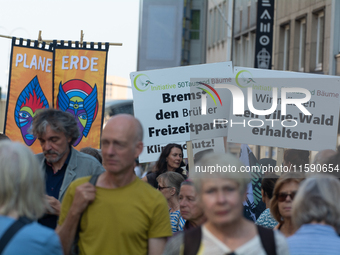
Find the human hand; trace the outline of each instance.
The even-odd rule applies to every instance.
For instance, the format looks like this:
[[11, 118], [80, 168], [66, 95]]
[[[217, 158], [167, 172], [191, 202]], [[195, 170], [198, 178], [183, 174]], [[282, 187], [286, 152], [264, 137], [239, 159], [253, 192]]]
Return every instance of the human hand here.
[[95, 186], [88, 182], [81, 185], [80, 185], [76, 188], [74, 197], [71, 209], [74, 213], [79, 214], [80, 214], [86, 209], [89, 204], [95, 200], [96, 191]]
[[60, 212], [61, 204], [55, 197], [46, 195], [46, 198], [48, 203], [53, 210], [52, 211], [50, 210], [46, 211], [50, 214], [58, 215], [59, 217]]

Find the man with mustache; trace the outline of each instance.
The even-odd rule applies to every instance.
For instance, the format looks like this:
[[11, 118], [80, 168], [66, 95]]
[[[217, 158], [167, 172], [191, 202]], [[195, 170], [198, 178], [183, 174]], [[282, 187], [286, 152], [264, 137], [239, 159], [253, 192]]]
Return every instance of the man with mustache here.
[[34, 117], [32, 125], [33, 135], [37, 137], [40, 143], [43, 153], [38, 154], [37, 157], [40, 162], [45, 175], [46, 185], [46, 198], [53, 211], [48, 211], [39, 221], [40, 224], [55, 229], [60, 211], [61, 202], [66, 191], [71, 182], [77, 178], [101, 173], [105, 171], [101, 164], [93, 157], [84, 153], [79, 152], [72, 147], [74, 143], [78, 138], [80, 134], [76, 121], [73, 115], [69, 113], [54, 109], [46, 109], [41, 111]]

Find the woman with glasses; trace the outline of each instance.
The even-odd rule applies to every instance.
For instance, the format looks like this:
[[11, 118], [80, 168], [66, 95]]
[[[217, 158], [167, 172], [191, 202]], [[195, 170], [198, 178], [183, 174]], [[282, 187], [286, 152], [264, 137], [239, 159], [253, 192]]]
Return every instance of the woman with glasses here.
[[186, 165], [183, 162], [183, 150], [180, 144], [170, 143], [164, 147], [158, 160], [155, 167], [155, 171], [153, 172], [148, 173], [142, 180], [149, 183], [151, 185], [156, 188], [158, 187], [157, 177], [161, 174], [162, 174], [169, 171], [172, 172], [176, 172], [180, 174], [185, 178], [186, 180], [187, 176], [186, 170], [182, 169], [182, 167]]
[[167, 172], [162, 174], [157, 177], [158, 184], [158, 188], [167, 200], [169, 208], [171, 226], [172, 228], [172, 232], [174, 233], [178, 231], [182, 231], [185, 223], [185, 220], [181, 216], [180, 211], [179, 198], [180, 184], [184, 181], [184, 177], [178, 173], [174, 172]]
[[340, 182], [333, 175], [317, 174], [308, 178], [301, 184], [298, 192], [293, 202], [292, 218], [294, 225], [297, 229], [296, 233], [287, 239], [290, 251], [290, 254], [295, 255], [312, 255], [321, 254], [334, 255], [340, 253], [340, 239], [338, 235], [340, 232]]
[[304, 174], [300, 173], [289, 172], [282, 175], [276, 182], [273, 194], [271, 201], [270, 209], [271, 213], [279, 224], [273, 229], [278, 229], [284, 236], [288, 237], [295, 233], [295, 229], [291, 220], [292, 203], [296, 193], [299, 187], [300, 182], [304, 179]]

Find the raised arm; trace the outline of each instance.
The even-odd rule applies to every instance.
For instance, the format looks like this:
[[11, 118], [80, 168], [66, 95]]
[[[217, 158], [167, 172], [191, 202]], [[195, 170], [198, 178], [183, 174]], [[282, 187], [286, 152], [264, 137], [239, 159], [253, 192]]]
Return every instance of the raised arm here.
[[[73, 199], [70, 193], [69, 189], [65, 195], [62, 205], [61, 212], [61, 217], [59, 223], [60, 225], [57, 226], [56, 231], [60, 238], [61, 243], [63, 247], [64, 253], [66, 255], [70, 254], [71, 248], [74, 241], [75, 236], [81, 215], [90, 203], [94, 201], [95, 197], [96, 191], [95, 187], [91, 184], [87, 182], [76, 187]], [[70, 207], [70, 203], [72, 203]]]

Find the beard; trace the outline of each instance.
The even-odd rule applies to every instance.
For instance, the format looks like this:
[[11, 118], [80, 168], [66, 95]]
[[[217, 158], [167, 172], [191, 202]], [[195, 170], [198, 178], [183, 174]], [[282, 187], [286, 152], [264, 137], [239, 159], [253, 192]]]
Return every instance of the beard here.
[[[66, 153], [67, 151], [65, 150], [64, 152], [60, 153], [56, 151], [52, 150], [47, 150], [49, 151], [45, 151], [44, 154], [47, 162], [50, 163], [55, 163], [59, 161]], [[52, 157], [52, 155], [56, 155], [56, 157]]]

